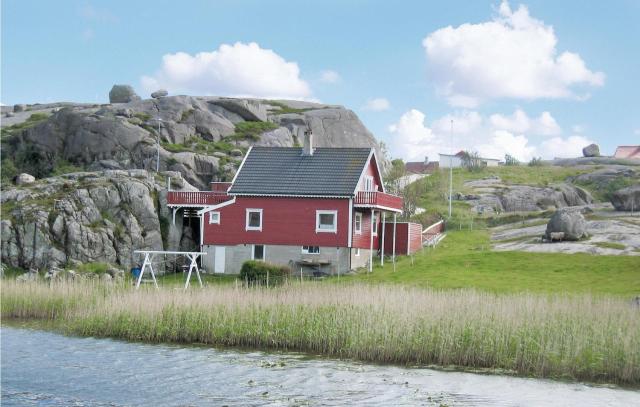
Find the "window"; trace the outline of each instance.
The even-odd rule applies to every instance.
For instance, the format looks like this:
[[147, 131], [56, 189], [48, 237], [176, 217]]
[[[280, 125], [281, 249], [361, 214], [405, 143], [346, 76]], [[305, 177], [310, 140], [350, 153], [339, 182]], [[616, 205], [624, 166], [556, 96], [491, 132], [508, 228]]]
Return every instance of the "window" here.
[[359, 257], [360, 255], [360, 248], [355, 248], [355, 256]]
[[337, 233], [337, 211], [317, 210], [316, 213], [316, 232], [328, 232]]
[[253, 245], [252, 258], [254, 260], [264, 261], [265, 259], [265, 246], [263, 245]]
[[220, 224], [220, 212], [216, 212], [212, 211], [213, 212], [209, 212], [209, 224]]
[[378, 228], [378, 213], [374, 211], [373, 214], [373, 235], [376, 236], [377, 236]]
[[262, 209], [246, 209], [246, 230], [249, 231], [251, 230], [260, 231], [262, 230]]
[[356, 212], [355, 215], [355, 233], [357, 234], [361, 234], [362, 232], [362, 213], [358, 212]]
[[368, 175], [364, 177], [364, 190], [367, 191], [373, 191], [374, 189], [373, 181], [374, 181], [373, 177]]
[[320, 249], [319, 246], [302, 246], [302, 253], [305, 254], [318, 254], [320, 253]]

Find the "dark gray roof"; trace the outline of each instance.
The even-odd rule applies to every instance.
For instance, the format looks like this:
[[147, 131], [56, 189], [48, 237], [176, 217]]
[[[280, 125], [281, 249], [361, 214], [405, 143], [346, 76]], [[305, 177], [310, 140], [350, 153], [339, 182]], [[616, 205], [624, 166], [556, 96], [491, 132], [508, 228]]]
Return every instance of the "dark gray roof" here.
[[354, 191], [371, 152], [371, 148], [315, 148], [313, 155], [302, 155], [302, 148], [292, 147], [253, 147], [249, 153], [232, 186], [228, 193], [234, 194], [277, 195], [312, 195], [335, 196], [351, 196]]

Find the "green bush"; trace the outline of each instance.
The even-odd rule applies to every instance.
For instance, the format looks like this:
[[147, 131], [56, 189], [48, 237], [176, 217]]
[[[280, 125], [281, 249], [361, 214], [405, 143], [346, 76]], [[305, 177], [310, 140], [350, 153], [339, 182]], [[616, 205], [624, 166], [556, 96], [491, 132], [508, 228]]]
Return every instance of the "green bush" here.
[[288, 267], [271, 264], [261, 261], [251, 260], [243, 263], [240, 273], [240, 280], [259, 285], [267, 285], [267, 276], [269, 285], [274, 285], [283, 283], [291, 273], [291, 271]]

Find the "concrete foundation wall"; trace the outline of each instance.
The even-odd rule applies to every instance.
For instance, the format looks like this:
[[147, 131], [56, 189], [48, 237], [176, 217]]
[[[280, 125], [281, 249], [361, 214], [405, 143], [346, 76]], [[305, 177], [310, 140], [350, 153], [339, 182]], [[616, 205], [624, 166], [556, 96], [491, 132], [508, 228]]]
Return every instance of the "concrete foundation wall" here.
[[[366, 267], [369, 261], [370, 257], [370, 250], [366, 249], [360, 249], [359, 256], [356, 256], [356, 249], [351, 249], [351, 269], [353, 270]], [[375, 263], [375, 254], [376, 254], [374, 249], [374, 265]]]
[[[333, 247], [320, 247], [320, 254], [302, 254], [302, 246], [272, 245], [265, 245], [265, 262], [291, 267], [292, 273], [299, 274], [302, 270], [302, 274], [309, 274], [320, 269], [316, 267], [302, 266], [297, 262], [304, 259], [322, 260], [330, 263], [321, 267], [321, 271], [328, 274], [344, 273], [350, 270], [351, 249], [344, 247], [339, 248]], [[225, 274], [238, 274], [244, 262], [252, 259], [253, 245], [245, 245], [225, 246]], [[216, 246], [206, 244], [202, 249], [208, 254], [203, 257], [202, 264], [207, 273], [213, 273], [215, 269]], [[368, 251], [361, 249], [361, 256], [357, 259], [362, 258], [368, 262]]]

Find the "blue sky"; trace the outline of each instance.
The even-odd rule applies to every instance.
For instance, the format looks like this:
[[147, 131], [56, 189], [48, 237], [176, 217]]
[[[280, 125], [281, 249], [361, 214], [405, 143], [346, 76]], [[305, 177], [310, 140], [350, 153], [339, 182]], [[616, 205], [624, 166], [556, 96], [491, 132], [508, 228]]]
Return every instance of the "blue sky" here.
[[[555, 1], [533, 1], [502, 3], [498, 1], [395, 2], [383, 1], [148, 1], [60, 1], [4, 0], [2, 4], [1, 101], [5, 104], [61, 101], [106, 102], [113, 83], [130, 83], [145, 98], [154, 87], [167, 87], [171, 93], [238, 95], [299, 98], [343, 105], [354, 110], [378, 138], [386, 143], [392, 155], [414, 160], [459, 148], [478, 150], [482, 155], [500, 158], [507, 152], [525, 161], [535, 156], [575, 156], [587, 142], [598, 142], [604, 154], [612, 154], [617, 144], [640, 144], [640, 44], [640, 1], [630, 0], [613, 2]], [[448, 129], [453, 118], [453, 142]]]

